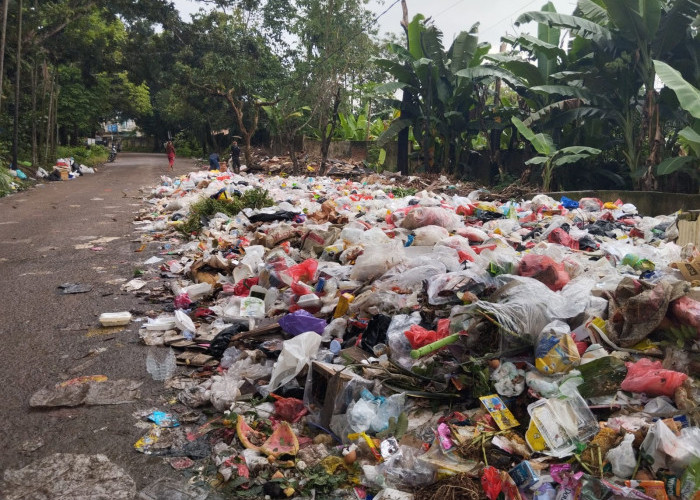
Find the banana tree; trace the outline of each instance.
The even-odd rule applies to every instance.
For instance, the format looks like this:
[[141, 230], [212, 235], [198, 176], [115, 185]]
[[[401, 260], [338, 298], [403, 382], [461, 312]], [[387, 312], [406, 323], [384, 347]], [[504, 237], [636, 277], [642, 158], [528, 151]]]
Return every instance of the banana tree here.
[[678, 133], [679, 142], [683, 143], [686, 155], [666, 159], [659, 164], [656, 169], [656, 174], [661, 176], [668, 175], [677, 171], [683, 171], [698, 179], [698, 165], [700, 165], [700, 90], [685, 80], [680, 73], [669, 65], [661, 61], [653, 60], [655, 69], [662, 82], [676, 94], [680, 105], [693, 119], [692, 123]]
[[[612, 120], [622, 132], [625, 160], [633, 177], [642, 178], [645, 187], [650, 188], [654, 186], [653, 168], [660, 160], [663, 137], [656, 92], [654, 88], [655, 73], [653, 59], [666, 59], [687, 40], [691, 25], [700, 5], [694, 0], [579, 0], [575, 15], [565, 15], [549, 12], [528, 12], [517, 18], [516, 25], [533, 21], [553, 27], [569, 29], [574, 36], [569, 47], [569, 58], [572, 70], [571, 81], [563, 85], [544, 85], [531, 89], [566, 99], [578, 97], [577, 92], [583, 89], [596, 98], [588, 101], [581, 111], [571, 112], [570, 116], [586, 116]], [[645, 138], [649, 151], [645, 162], [641, 158]], [[574, 87], [574, 92], [561, 87]]]
[[[455, 170], [462, 152], [470, 142], [470, 136], [478, 133], [481, 129], [479, 106], [483, 104], [487, 87], [499, 77], [509, 85], [524, 87], [524, 83], [507, 70], [491, 65], [480, 65], [490, 48], [490, 44], [479, 44], [477, 35], [478, 25], [473, 26], [471, 30], [459, 33], [448, 51], [442, 46], [442, 34], [435, 26], [425, 24], [423, 16], [417, 15], [409, 25], [409, 50], [397, 45], [389, 45], [395, 58], [374, 60], [376, 64], [396, 80], [375, 89], [389, 93], [402, 90], [412, 96], [409, 104], [378, 139], [380, 145], [394, 138], [402, 130], [411, 127], [421, 147], [425, 169], [430, 172], [440, 165], [446, 170]], [[393, 105], [399, 107], [398, 102]]]
[[525, 162], [526, 165], [542, 165], [542, 169], [543, 191], [550, 191], [553, 174], [555, 169], [562, 166], [575, 163], [601, 153], [601, 150], [584, 146], [574, 146], [557, 149], [550, 135], [542, 133], [536, 134], [519, 119], [513, 116], [512, 122], [523, 137], [528, 140], [534, 149], [541, 155], [533, 158]]

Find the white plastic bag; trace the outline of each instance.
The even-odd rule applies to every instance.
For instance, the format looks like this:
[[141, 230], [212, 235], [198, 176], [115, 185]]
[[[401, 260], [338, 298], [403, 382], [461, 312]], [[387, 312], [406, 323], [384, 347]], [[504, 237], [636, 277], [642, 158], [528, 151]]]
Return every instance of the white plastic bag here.
[[700, 457], [700, 428], [692, 427], [681, 429], [681, 436], [676, 436], [662, 420], [657, 420], [650, 428], [640, 448], [646, 454], [654, 458], [650, 468], [655, 472], [660, 469], [668, 469], [677, 474], [681, 474], [689, 464], [693, 457]]
[[178, 329], [182, 331], [189, 331], [193, 333], [196, 333], [196, 328], [192, 320], [186, 313], [179, 309], [175, 311], [175, 324]]
[[636, 461], [633, 443], [635, 436], [631, 433], [627, 433], [624, 437], [622, 443], [616, 447], [607, 451], [606, 458], [611, 464], [614, 475], [621, 479], [627, 479], [631, 477], [636, 467]]
[[414, 232], [415, 237], [413, 243], [416, 246], [433, 246], [449, 236], [449, 232], [444, 227], [433, 225], [416, 228]]
[[362, 255], [357, 258], [355, 265], [351, 274], [351, 279], [366, 282], [382, 275], [389, 269], [400, 263], [404, 260], [404, 256], [403, 247], [399, 244], [393, 242], [385, 245], [371, 245], [366, 247]]
[[275, 364], [271, 375], [270, 382], [266, 387], [267, 391], [271, 392], [292, 380], [310, 361], [318, 351], [321, 341], [321, 336], [314, 332], [305, 332], [291, 339], [284, 341], [282, 350]]

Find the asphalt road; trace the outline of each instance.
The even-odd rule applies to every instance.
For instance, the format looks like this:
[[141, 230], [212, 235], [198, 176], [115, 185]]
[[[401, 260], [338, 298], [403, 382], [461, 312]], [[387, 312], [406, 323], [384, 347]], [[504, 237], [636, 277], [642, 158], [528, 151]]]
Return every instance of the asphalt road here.
[[[168, 393], [161, 382], [153, 382], [144, 367], [148, 349], [138, 342], [138, 323], [119, 333], [96, 335], [89, 330], [98, 326], [98, 317], [102, 312], [130, 311], [143, 314], [153, 306], [121, 290], [115, 279], [131, 279], [135, 268], [158, 250], [151, 245], [144, 252], [134, 253], [139, 246], [132, 221], [142, 204], [139, 188], [157, 184], [160, 176], [166, 173], [167, 160], [164, 154], [156, 155], [120, 153], [116, 161], [99, 168], [97, 173], [69, 181], [46, 183], [23, 192], [0, 199], [0, 312], [0, 444], [0, 479], [5, 468], [15, 469], [57, 452], [94, 454], [101, 453], [131, 474], [139, 490], [159, 477], [178, 475], [162, 459], [136, 452], [132, 446], [145, 431], [136, 427], [134, 412], [158, 407], [163, 410]], [[128, 378], [143, 381], [140, 401], [131, 404], [38, 410], [29, 408], [29, 398], [37, 390], [77, 376], [103, 374], [112, 379]], [[91, 292], [71, 295], [60, 294], [57, 287], [66, 282], [81, 283], [93, 286]], [[184, 173], [194, 168], [193, 162], [177, 158], [174, 173]], [[39, 437], [44, 444], [34, 451], [28, 451]], [[91, 350], [107, 348], [97, 355], [90, 355]]]

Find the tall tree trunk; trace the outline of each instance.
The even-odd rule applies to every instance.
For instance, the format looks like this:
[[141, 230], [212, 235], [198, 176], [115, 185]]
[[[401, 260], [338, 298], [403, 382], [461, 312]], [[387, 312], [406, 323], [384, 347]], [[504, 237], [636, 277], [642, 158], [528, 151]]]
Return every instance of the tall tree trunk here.
[[18, 0], [17, 45], [15, 89], [15, 106], [14, 113], [13, 136], [13, 164], [14, 168], [18, 168], [19, 127], [20, 86], [21, 80], [21, 64], [22, 66], [21, 53], [22, 23], [22, 14], [23, 4], [22, 0]]
[[322, 131], [321, 156], [321, 161], [319, 173], [321, 175], [325, 175], [327, 170], [327, 164], [328, 156], [331, 140], [336, 128], [337, 122], [338, 110], [340, 103], [340, 97], [341, 89], [338, 85], [334, 98], [333, 110], [332, 110], [330, 127], [327, 131], [325, 126]]
[[[4, 0], [2, 10], [2, 33], [0, 41], [0, 105], [1, 101], [3, 92], [4, 68], [4, 59], [6, 40], [7, 22], [8, 8], [9, 4], [9, 0]], [[0, 113], [1, 111], [1, 105], [0, 107]]]
[[46, 140], [45, 147], [44, 160], [47, 165], [50, 163], [49, 159], [51, 144], [52, 132], [53, 117], [54, 95], [54, 81], [52, 75], [49, 90], [49, 100], [47, 117], [46, 130]]
[[31, 84], [31, 105], [32, 109], [31, 114], [31, 161], [35, 167], [38, 163], [38, 155], [37, 132], [37, 97], [38, 75], [36, 60], [32, 61]]

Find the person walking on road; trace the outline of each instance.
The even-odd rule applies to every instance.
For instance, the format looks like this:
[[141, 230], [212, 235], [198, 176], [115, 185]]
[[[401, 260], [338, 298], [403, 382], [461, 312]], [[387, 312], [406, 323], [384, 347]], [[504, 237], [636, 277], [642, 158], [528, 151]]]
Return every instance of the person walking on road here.
[[230, 152], [230, 166], [236, 174], [240, 174], [240, 155], [241, 151], [238, 145], [237, 141], [234, 140], [231, 147]]
[[175, 149], [173, 144], [172, 141], [168, 141], [166, 144], [165, 148], [169, 163], [169, 170], [173, 171], [174, 169]]

